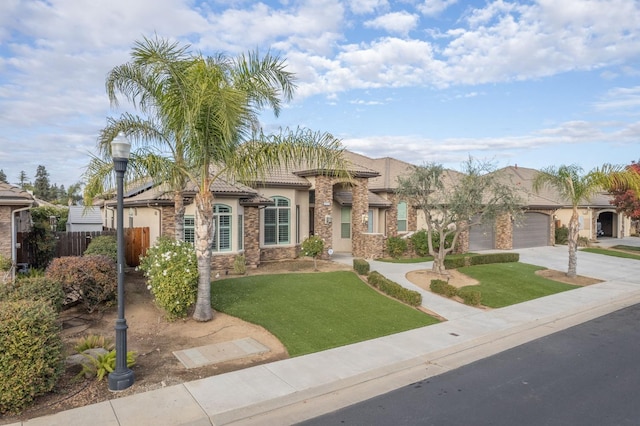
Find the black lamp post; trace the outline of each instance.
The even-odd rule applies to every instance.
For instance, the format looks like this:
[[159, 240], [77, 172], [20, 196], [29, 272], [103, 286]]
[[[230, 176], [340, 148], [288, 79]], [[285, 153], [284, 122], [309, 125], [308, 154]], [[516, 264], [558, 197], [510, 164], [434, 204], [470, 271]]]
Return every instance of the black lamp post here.
[[111, 391], [118, 391], [125, 390], [133, 384], [135, 379], [133, 371], [127, 367], [127, 326], [124, 314], [124, 266], [125, 262], [124, 255], [123, 207], [123, 180], [129, 158], [131, 145], [123, 133], [119, 133], [111, 144], [112, 155], [117, 183], [117, 294], [118, 316], [115, 326], [116, 342], [116, 369], [108, 375], [108, 386]]

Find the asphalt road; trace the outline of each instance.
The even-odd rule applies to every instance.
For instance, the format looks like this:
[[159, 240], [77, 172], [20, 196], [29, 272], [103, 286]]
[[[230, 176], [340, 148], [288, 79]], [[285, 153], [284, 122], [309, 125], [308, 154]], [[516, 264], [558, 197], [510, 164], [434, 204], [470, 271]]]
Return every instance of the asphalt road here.
[[329, 414], [306, 421], [301, 425], [502, 425], [506, 426], [549, 425], [585, 426], [640, 425], [640, 305], [635, 305], [566, 330], [531, 342], [444, 374], [414, 384]]

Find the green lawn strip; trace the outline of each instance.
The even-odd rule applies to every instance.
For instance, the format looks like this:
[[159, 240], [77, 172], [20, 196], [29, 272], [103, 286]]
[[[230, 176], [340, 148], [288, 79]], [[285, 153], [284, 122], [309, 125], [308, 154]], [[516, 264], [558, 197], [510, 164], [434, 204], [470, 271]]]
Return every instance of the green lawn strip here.
[[640, 246], [619, 245], [618, 245], [616, 245], [611, 247], [611, 248], [621, 250], [631, 251], [636, 252], [640, 252]]
[[622, 258], [640, 260], [640, 255], [636, 255], [636, 254], [602, 248], [584, 248], [580, 250], [583, 251], [598, 254]]
[[212, 305], [217, 310], [264, 327], [277, 337], [285, 345], [291, 357], [328, 349], [437, 323], [437, 319], [378, 293], [358, 278], [353, 272], [341, 271], [326, 273], [301, 273], [266, 275], [227, 279], [212, 282]]
[[479, 285], [463, 287], [467, 289], [474, 289], [480, 291], [482, 295], [482, 305], [494, 308], [502, 307], [573, 289], [579, 287], [555, 281], [536, 275], [535, 271], [546, 268], [528, 264], [516, 262], [504, 263], [480, 265], [458, 268], [459, 271], [479, 281]]

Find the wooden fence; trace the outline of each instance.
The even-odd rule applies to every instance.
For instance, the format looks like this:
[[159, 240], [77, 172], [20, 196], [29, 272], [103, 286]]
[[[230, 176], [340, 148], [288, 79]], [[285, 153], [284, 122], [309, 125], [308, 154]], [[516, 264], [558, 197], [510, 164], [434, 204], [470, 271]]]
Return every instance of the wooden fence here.
[[[105, 235], [117, 235], [115, 230], [102, 231], [56, 232], [56, 242], [55, 257], [74, 256], [81, 256], [84, 252], [93, 238]], [[150, 245], [149, 228], [146, 227], [142, 228], [125, 228], [125, 260], [127, 265], [133, 267], [138, 266], [140, 256], [144, 256]], [[30, 233], [22, 232], [17, 235], [18, 248], [17, 249], [17, 259], [19, 264], [32, 264], [32, 249], [27, 242], [27, 237]]]

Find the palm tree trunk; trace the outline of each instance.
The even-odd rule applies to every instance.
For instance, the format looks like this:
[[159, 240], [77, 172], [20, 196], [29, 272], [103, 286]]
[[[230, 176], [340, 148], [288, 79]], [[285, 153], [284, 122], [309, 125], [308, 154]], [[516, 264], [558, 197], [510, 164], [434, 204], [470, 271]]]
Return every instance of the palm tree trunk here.
[[[196, 213], [195, 228], [196, 237], [195, 244], [199, 276], [196, 305], [193, 317], [196, 321], [210, 321], [213, 317], [213, 311], [211, 305], [211, 248], [213, 241], [214, 230], [213, 215], [213, 196], [211, 192], [206, 190], [197, 193], [195, 199], [197, 209]], [[203, 186], [203, 188], [208, 188], [208, 186]]]
[[567, 276], [571, 278], [576, 277], [577, 273], [577, 251], [579, 231], [579, 225], [578, 214], [577, 209], [574, 208], [569, 224], [568, 246], [569, 254], [569, 260], [568, 267]]

